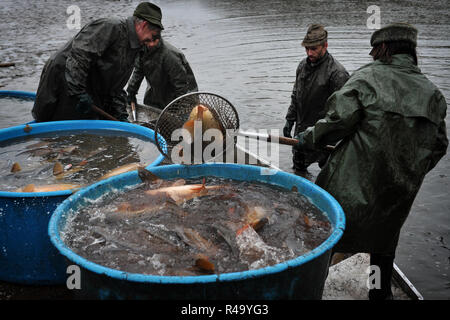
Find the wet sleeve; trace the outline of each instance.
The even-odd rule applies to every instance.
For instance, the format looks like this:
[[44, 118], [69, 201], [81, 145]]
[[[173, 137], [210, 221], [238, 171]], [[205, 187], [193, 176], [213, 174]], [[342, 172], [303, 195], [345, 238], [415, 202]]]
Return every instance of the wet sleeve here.
[[128, 83], [127, 91], [129, 95], [137, 95], [138, 92], [141, 84], [145, 76], [144, 74], [143, 67], [143, 61], [144, 57], [142, 52], [137, 55], [134, 66], [134, 70], [132, 75]]
[[83, 28], [74, 38], [72, 43], [72, 47], [68, 55], [66, 62], [66, 66], [65, 77], [67, 82], [69, 95], [77, 95], [86, 92], [87, 81], [90, 69], [97, 59], [99, 59], [108, 48], [109, 46], [113, 44], [119, 32], [116, 32], [114, 25], [109, 23], [106, 21], [94, 21]]
[[371, 87], [360, 81], [355, 81], [352, 83], [348, 83], [342, 88], [331, 95], [327, 101], [326, 105], [328, 111], [325, 117], [321, 119], [312, 127], [307, 128], [304, 135], [305, 147], [312, 149], [319, 149], [328, 144], [333, 144], [341, 140], [355, 132], [363, 116], [363, 101], [367, 99], [371, 96], [376, 96]]
[[172, 54], [168, 55], [164, 61], [165, 65], [165, 70], [167, 71], [169, 80], [174, 89], [174, 96], [178, 97], [185, 94], [189, 92], [189, 83], [188, 74], [187, 70], [185, 66], [184, 59], [185, 59], [183, 55], [176, 55]]
[[289, 107], [285, 118], [287, 121], [291, 121], [296, 122], [297, 120], [297, 100], [298, 84], [297, 80], [299, 75], [300, 68], [300, 64], [296, 72], [296, 81], [295, 81], [291, 95], [291, 102]]
[[349, 73], [344, 69], [345, 70], [335, 70], [330, 78], [330, 86], [331, 92], [334, 92], [341, 89], [350, 77]]
[[120, 92], [111, 98], [111, 100], [109, 104], [111, 111], [112, 115], [116, 118], [122, 121], [128, 118], [128, 113], [126, 109], [126, 103], [127, 103], [125, 90], [120, 90]]
[[438, 129], [437, 137], [436, 138], [436, 142], [432, 152], [430, 163], [428, 170], [429, 171], [433, 169], [442, 157], [446, 154], [448, 145], [448, 140], [446, 126], [445, 117], [446, 119], [446, 114], [447, 104], [443, 95], [439, 92], [436, 96], [436, 102], [438, 106], [436, 109], [439, 110], [441, 114], [439, 115], [441, 120]]

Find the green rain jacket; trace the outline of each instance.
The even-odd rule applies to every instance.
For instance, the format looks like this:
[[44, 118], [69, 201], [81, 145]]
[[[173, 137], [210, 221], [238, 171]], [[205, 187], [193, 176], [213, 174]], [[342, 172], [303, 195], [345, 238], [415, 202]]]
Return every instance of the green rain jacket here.
[[161, 39], [158, 47], [153, 50], [149, 50], [145, 48], [140, 52], [136, 60], [134, 72], [128, 84], [127, 91], [130, 96], [136, 96], [142, 81], [145, 77], [147, 81], [147, 87], [144, 99], [144, 104], [153, 106], [162, 109], [176, 98], [189, 92], [198, 91], [197, 83], [192, 70], [183, 53], [166, 41]]
[[334, 249], [338, 252], [394, 253], [398, 242], [400, 230], [409, 213], [412, 204], [425, 176], [446, 153], [448, 143], [445, 120], [447, 104], [443, 96], [436, 86], [429, 81], [414, 64], [411, 55], [399, 54], [394, 56], [391, 64], [376, 61], [357, 70], [343, 87], [332, 95], [327, 102], [328, 111], [325, 117], [303, 132], [304, 148], [317, 149], [342, 139], [316, 179], [316, 184], [329, 192], [342, 206], [346, 216], [346, 227], [342, 238]]
[[123, 89], [132, 73], [135, 59], [141, 47], [135, 30], [133, 17], [124, 20], [112, 19], [101, 19], [93, 21], [82, 28], [77, 35], [56, 53], [51, 56], [44, 67], [37, 92], [35, 103], [32, 111], [33, 117], [38, 121], [47, 121], [77, 119], [96, 119], [100, 117], [93, 112], [86, 114], [80, 114], [76, 109], [79, 94], [88, 93], [96, 105], [117, 118], [122, 119], [127, 118], [126, 103], [126, 93]]

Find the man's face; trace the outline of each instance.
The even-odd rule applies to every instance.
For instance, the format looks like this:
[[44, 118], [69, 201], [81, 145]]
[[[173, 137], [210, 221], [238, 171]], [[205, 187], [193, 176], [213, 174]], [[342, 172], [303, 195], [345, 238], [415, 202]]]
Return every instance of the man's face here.
[[136, 26], [136, 32], [141, 45], [144, 45], [151, 49], [155, 47], [159, 44], [161, 35], [160, 34], [160, 30], [150, 29], [148, 27], [148, 23], [149, 22], [146, 21], [139, 23]]
[[327, 48], [328, 44], [326, 43], [323, 45], [313, 46], [309, 46], [305, 47], [306, 53], [310, 62], [314, 63], [318, 61], [325, 53], [327, 50]]

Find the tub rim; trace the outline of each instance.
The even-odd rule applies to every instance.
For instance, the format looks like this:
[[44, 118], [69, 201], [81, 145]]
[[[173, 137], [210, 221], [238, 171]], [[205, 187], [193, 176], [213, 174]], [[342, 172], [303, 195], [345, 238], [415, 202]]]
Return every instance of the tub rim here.
[[[77, 254], [65, 245], [61, 239], [59, 233], [59, 222], [63, 215], [68, 212], [68, 206], [73, 202], [79, 201], [85, 193], [89, 193], [93, 189], [104, 184], [111, 184], [120, 179], [125, 180], [138, 177], [136, 172], [129, 172], [104, 181], [100, 181], [82, 190], [68, 198], [59, 205], [51, 216], [49, 223], [48, 232], [51, 242], [58, 250], [63, 255], [70, 261], [83, 268], [100, 275], [104, 275], [119, 280], [123, 280], [140, 283], [167, 284], [187, 284], [210, 283], [225, 281], [236, 281], [265, 276], [281, 272], [288, 269], [298, 267], [324, 254], [334, 246], [342, 236], [345, 228], [345, 215], [341, 206], [330, 194], [318, 186], [304, 178], [282, 171], [277, 170], [275, 175], [282, 179], [291, 179], [319, 193], [335, 213], [335, 224], [332, 232], [328, 238], [318, 246], [305, 254], [298, 256], [294, 258], [274, 265], [252, 270], [208, 275], [184, 276], [168, 276], [133, 273], [107, 267], [101, 265], [88, 260]], [[188, 167], [208, 167], [213, 168], [216, 166], [223, 168], [224, 165], [235, 170], [241, 170], [246, 167], [249, 170], [261, 170], [261, 167], [250, 165], [245, 165], [225, 163], [205, 163], [207, 164], [193, 165], [189, 166], [176, 164], [162, 166], [149, 168], [155, 174], [162, 170], [182, 170]], [[193, 178], [213, 175], [190, 175], [189, 178]]]

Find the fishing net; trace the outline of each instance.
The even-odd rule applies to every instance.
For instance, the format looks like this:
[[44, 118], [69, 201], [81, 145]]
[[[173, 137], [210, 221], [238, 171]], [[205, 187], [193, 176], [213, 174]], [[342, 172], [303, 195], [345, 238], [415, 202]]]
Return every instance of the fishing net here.
[[[237, 131], [239, 127], [239, 119], [237, 111], [229, 101], [222, 97], [216, 94], [205, 92], [195, 92], [183, 95], [168, 104], [161, 113], [155, 125], [155, 135], [164, 139], [156, 139], [156, 144], [160, 152], [167, 158], [174, 162], [174, 154], [179, 155], [179, 149], [174, 152], [174, 148], [180, 148], [180, 137], [174, 134], [175, 130], [182, 128], [189, 119], [191, 113], [195, 107], [201, 105], [206, 107], [212, 114], [214, 118], [218, 123], [222, 134], [223, 144], [222, 152], [213, 153], [211, 157], [201, 157], [201, 163], [211, 161], [216, 158], [224, 152], [230, 144], [230, 139], [235, 139], [235, 137], [227, 134], [227, 130]], [[233, 145], [236, 141], [231, 141]], [[199, 163], [198, 158], [195, 163]]]

